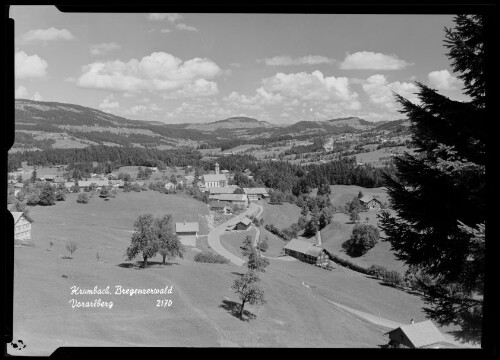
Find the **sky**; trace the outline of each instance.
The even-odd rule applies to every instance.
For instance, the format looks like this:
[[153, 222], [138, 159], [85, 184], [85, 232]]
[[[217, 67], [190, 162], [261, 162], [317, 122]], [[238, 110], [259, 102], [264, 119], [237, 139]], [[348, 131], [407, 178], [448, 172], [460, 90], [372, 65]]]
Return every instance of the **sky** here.
[[63, 13], [53, 6], [12, 6], [9, 15], [15, 22], [15, 98], [76, 104], [93, 108], [134, 120], [152, 120], [167, 123], [191, 123], [210, 122], [236, 116], [247, 116], [277, 124], [290, 124], [299, 121], [325, 120], [354, 116], [370, 121], [394, 120], [404, 118], [392, 93], [397, 93], [418, 104], [416, 81], [426, 84], [451, 99], [464, 101], [463, 84], [452, 70], [444, 45], [444, 27], [453, 27], [453, 15], [397, 15], [293, 14], [108, 13]]

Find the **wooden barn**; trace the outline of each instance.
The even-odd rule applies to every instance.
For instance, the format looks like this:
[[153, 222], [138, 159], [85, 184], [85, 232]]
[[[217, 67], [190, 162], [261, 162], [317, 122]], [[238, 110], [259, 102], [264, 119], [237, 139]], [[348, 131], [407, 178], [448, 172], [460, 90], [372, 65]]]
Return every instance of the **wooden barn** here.
[[390, 339], [388, 346], [390, 348], [452, 348], [456, 346], [447, 342], [444, 336], [432, 322], [431, 320], [428, 320], [399, 327], [386, 333]]
[[223, 201], [211, 201], [209, 204], [210, 210], [215, 211], [226, 214], [227, 213], [229, 212], [229, 205], [227, 202]]
[[241, 220], [234, 226], [234, 230], [247, 230], [250, 226], [252, 222], [253, 221], [246, 217]]
[[329, 257], [329, 253], [324, 249], [316, 245], [303, 241], [296, 239], [292, 239], [283, 248], [286, 255], [291, 256], [300, 260], [307, 263], [323, 266], [328, 266], [330, 263]]

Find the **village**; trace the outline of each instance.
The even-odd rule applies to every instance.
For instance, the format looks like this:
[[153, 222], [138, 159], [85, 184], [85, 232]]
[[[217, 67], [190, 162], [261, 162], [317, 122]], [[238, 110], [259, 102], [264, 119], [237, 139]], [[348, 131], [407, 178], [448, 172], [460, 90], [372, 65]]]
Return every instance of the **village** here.
[[[23, 163], [21, 168], [9, 174], [9, 187], [14, 197], [23, 198], [22, 191], [36, 173], [36, 182], [42, 182], [73, 196], [85, 193], [98, 196], [104, 192], [118, 194], [118, 198], [124, 195], [124, 187], [139, 188], [145, 191], [154, 180], [162, 178], [161, 183], [165, 194], [174, 193], [187, 188], [197, 188], [206, 199], [207, 221], [194, 221], [196, 214], [186, 216], [175, 223], [175, 232], [184, 246], [197, 251], [200, 243], [205, 243], [203, 247], [222, 256], [229, 263], [240, 267], [246, 263], [237, 249], [243, 239], [239, 234], [252, 234], [254, 247], [259, 248], [262, 241], [262, 232], [266, 233], [266, 241], [271, 241], [271, 251], [261, 251], [263, 257], [285, 265], [290, 264], [294, 260], [318, 267], [331, 272], [339, 268], [338, 257], [329, 250], [322, 246], [322, 242], [328, 244], [328, 240], [319, 230], [315, 236], [307, 238], [300, 236], [284, 242], [260, 226], [263, 212], [279, 206], [270, 204], [270, 190], [263, 187], [241, 188], [231, 183], [235, 173], [220, 168], [218, 162], [210, 173], [201, 175], [197, 182], [194, 175], [176, 175], [170, 178], [155, 167], [147, 168], [151, 175], [151, 180], [142, 180], [126, 177], [127, 181], [118, 178], [119, 169], [108, 175], [92, 173], [90, 178], [84, 180], [66, 179], [62, 176], [65, 166], [59, 165], [49, 168], [36, 168]], [[387, 337], [387, 347], [432, 348], [454, 348], [458, 346], [451, 338], [445, 338], [432, 322], [428, 320], [414, 323], [413, 318], [410, 324], [402, 324], [385, 333]], [[22, 212], [13, 211], [14, 225], [14, 241], [16, 247], [27, 248], [38, 246], [39, 236], [33, 233], [39, 225], [32, 226], [32, 215], [24, 216]], [[372, 217], [384, 207], [380, 196], [376, 194], [359, 196], [359, 202]], [[245, 176], [252, 177], [251, 171], [245, 170]], [[384, 319], [374, 321], [385, 325]], [[231, 240], [231, 233], [238, 237]], [[202, 228], [207, 229], [208, 224], [208, 234]]]

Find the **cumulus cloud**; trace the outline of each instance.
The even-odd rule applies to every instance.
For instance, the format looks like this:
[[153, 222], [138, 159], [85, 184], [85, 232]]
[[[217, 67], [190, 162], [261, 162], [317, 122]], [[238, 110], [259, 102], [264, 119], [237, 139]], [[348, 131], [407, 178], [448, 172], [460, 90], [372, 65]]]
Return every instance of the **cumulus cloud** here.
[[114, 97], [112, 94], [103, 99], [103, 100], [99, 105], [98, 107], [102, 110], [106, 112], [110, 112], [110, 110], [116, 109], [120, 107], [119, 102], [115, 101], [111, 101], [115, 98]]
[[431, 71], [428, 75], [429, 84], [434, 87], [441, 90], [455, 90], [459, 88], [462, 84], [461, 80], [451, 75], [448, 70], [442, 70], [438, 71]]
[[121, 49], [121, 45], [112, 42], [108, 43], [106, 43], [96, 44], [90, 45], [90, 53], [93, 55], [104, 55], [112, 51]]
[[161, 31], [159, 32], [164, 33], [169, 33], [173, 30], [166, 28], [164, 28], [159, 30]]
[[188, 31], [192, 31], [196, 32], [199, 30], [196, 27], [192, 26], [183, 23], [179, 23], [174, 26], [179, 30]]
[[345, 59], [340, 65], [340, 69], [349, 70], [397, 70], [402, 69], [412, 64], [398, 58], [396, 54], [388, 55], [380, 53], [362, 51], [351, 54], [347, 54]]
[[376, 74], [377, 75], [370, 76], [362, 86], [364, 91], [366, 92], [371, 102], [376, 105], [386, 109], [386, 110], [393, 111], [397, 110], [398, 105], [393, 94], [393, 92], [400, 95], [414, 103], [419, 103], [419, 99], [415, 94], [418, 90], [416, 86], [412, 83], [401, 82], [397, 81], [389, 83], [384, 75]]
[[195, 96], [206, 96], [216, 93], [216, 84], [207, 80], [223, 73], [218, 65], [209, 59], [205, 58], [194, 58], [183, 62], [182, 60], [170, 54], [162, 52], [156, 52], [144, 57], [140, 60], [134, 59], [124, 62], [119, 60], [104, 62], [97, 62], [86, 65], [82, 68], [82, 74], [77, 80], [77, 85], [81, 87], [112, 90], [120, 92], [137, 93], [142, 91], [159, 92], [161, 96], [165, 96], [176, 91], [180, 97], [195, 93]]
[[276, 56], [271, 58], [259, 59], [258, 58], [257, 62], [262, 62], [269, 66], [280, 66], [301, 65], [305, 65], [330, 64], [336, 60], [328, 58], [324, 56], [314, 55], [302, 56], [304, 57], [293, 58], [289, 56]]
[[19, 79], [32, 78], [41, 78], [46, 76], [47, 72], [48, 63], [43, 59], [37, 55], [28, 55], [23, 51], [19, 51], [15, 53], [15, 77]]
[[33, 95], [32, 100], [38, 101], [42, 101], [43, 99], [42, 95], [38, 92], [37, 92]]
[[217, 83], [201, 78], [196, 80], [192, 83], [186, 85], [182, 88], [176, 91], [164, 94], [163, 98], [167, 99], [182, 98], [192, 97], [207, 96], [212, 96], [218, 94], [218, 88]]
[[183, 19], [182, 15], [181, 15], [177, 13], [151, 13], [147, 15], [147, 19], [153, 21], [161, 21], [166, 19], [170, 22], [175, 22], [175, 21]]
[[28, 96], [28, 91], [26, 87], [22, 86], [18, 86], [15, 90], [15, 98], [18, 99], [22, 98], [26, 99]]
[[71, 32], [65, 29], [57, 29], [53, 27], [47, 29], [43, 29], [31, 30], [21, 36], [20, 42], [22, 43], [35, 42], [39, 41], [40, 42], [54, 41], [63, 40], [71, 40], [75, 39]]

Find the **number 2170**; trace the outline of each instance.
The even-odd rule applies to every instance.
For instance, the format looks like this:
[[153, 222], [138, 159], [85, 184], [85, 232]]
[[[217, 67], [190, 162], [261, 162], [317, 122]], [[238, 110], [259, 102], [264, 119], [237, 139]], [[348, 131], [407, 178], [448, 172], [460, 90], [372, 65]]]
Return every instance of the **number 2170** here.
[[157, 300], [156, 308], [157, 307], [170, 307], [172, 304], [172, 300], [170, 299], [160, 299], [162, 300]]

